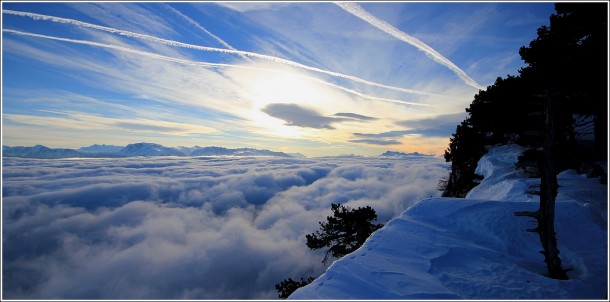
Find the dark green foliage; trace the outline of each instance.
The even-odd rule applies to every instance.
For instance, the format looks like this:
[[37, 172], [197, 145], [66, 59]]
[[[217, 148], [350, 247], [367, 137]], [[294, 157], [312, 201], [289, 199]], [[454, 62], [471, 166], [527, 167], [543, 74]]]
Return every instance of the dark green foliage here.
[[485, 134], [477, 127], [470, 122], [470, 119], [467, 119], [457, 126], [456, 131], [450, 139], [450, 144], [444, 155], [445, 159], [452, 162], [451, 172], [446, 182], [443, 193], [443, 197], [464, 197], [469, 190], [476, 186], [476, 176], [474, 172], [479, 158], [485, 153], [484, 144], [484, 140]]
[[329, 247], [324, 258], [323, 262], [325, 265], [329, 255], [334, 257], [339, 258], [354, 251], [360, 247], [372, 233], [384, 225], [371, 223], [376, 220], [377, 216], [374, 210], [369, 206], [352, 209], [346, 206], [338, 204], [332, 204], [331, 209], [333, 212], [333, 216], [327, 216], [327, 223], [319, 222], [321, 230], [305, 236], [307, 240], [306, 245], [312, 249], [319, 249]]
[[283, 281], [275, 285], [278, 295], [280, 299], [286, 299], [295, 291], [299, 288], [309, 284], [316, 278], [310, 276], [306, 281], [301, 276], [300, 281], [296, 281], [291, 278], [284, 279]]
[[557, 130], [562, 131], [559, 143], [574, 149], [574, 141], [578, 134], [574, 126], [573, 115], [590, 116], [594, 135], [594, 150], [598, 157], [605, 159], [607, 155], [608, 69], [608, 48], [607, 15], [608, 3], [557, 3], [555, 7], [557, 12], [550, 17], [550, 27], [542, 26], [538, 31], [538, 37], [530, 43], [528, 47], [522, 47], [519, 53], [528, 66], [519, 72], [536, 82], [539, 87], [548, 89], [553, 99], [556, 115]]
[[[556, 13], [551, 16], [550, 25], [539, 28], [538, 37], [527, 46], [520, 49], [519, 53], [527, 66], [521, 69], [518, 76], [509, 75], [505, 78], [497, 78], [496, 82], [474, 96], [474, 100], [466, 110], [470, 116], [458, 126], [445, 153], [445, 160], [452, 162], [451, 172], [442, 196], [464, 197], [467, 192], [477, 184], [475, 170], [478, 159], [484, 154], [486, 145], [515, 143], [535, 149], [542, 147], [545, 135], [545, 92], [553, 100], [557, 150], [558, 171], [573, 168], [589, 167], [596, 162], [607, 158], [607, 132], [608, 94], [607, 3], [556, 3]], [[594, 133], [594, 141], [590, 144], [577, 138]]]
[[[306, 236], [307, 241], [306, 245], [312, 249], [317, 249], [330, 247], [322, 261], [325, 265], [329, 255], [338, 258], [350, 253], [359, 248], [373, 232], [384, 226], [381, 224], [372, 224], [377, 218], [375, 211], [369, 206], [352, 209], [347, 206], [336, 204], [331, 204], [331, 209], [333, 212], [333, 216], [328, 216], [326, 223], [320, 222], [320, 230]], [[291, 278], [284, 279], [283, 281], [275, 285], [279, 298], [284, 299], [288, 298], [295, 290], [312, 282], [316, 278], [310, 277], [305, 281], [301, 276], [301, 281], [296, 281]]]

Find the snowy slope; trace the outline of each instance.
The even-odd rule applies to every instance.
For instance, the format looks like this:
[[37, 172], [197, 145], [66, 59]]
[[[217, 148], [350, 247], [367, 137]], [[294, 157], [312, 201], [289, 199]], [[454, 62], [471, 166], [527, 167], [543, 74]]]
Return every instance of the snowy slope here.
[[[14, 157], [54, 159], [61, 158], [94, 158], [117, 157], [148, 156], [238, 156], [293, 157], [285, 153], [267, 150], [262, 150], [250, 148], [244, 148], [230, 149], [222, 147], [184, 147], [182, 146], [174, 148], [152, 143], [134, 143], [124, 147], [111, 145], [101, 145], [95, 144], [88, 147], [82, 147], [77, 150], [62, 148], [64, 149], [49, 148], [45, 146], [39, 145], [31, 147], [15, 146], [17, 147], [5, 146], [2, 147], [2, 156]], [[303, 155], [295, 154], [296, 157], [304, 157]]]
[[537, 196], [530, 196], [524, 191], [535, 180], [522, 178], [514, 169], [514, 163], [521, 150], [518, 146], [501, 146], [493, 149], [479, 161], [477, 172], [486, 177], [479, 186], [473, 189], [467, 199], [447, 198], [435, 198], [424, 200], [408, 209], [399, 217], [392, 220], [383, 228], [372, 235], [360, 249], [334, 262], [326, 272], [309, 285], [294, 292], [289, 299], [605, 299], [607, 290], [607, 186], [599, 184], [597, 180], [580, 176], [571, 171], [563, 172], [559, 178], [560, 187], [556, 209], [556, 226], [559, 250], [565, 268], [570, 268], [568, 282], [544, 277], [545, 269], [538, 234], [525, 232], [536, 224], [531, 218], [514, 216], [513, 212], [538, 209]]
[[183, 156], [184, 154], [180, 151], [176, 149], [163, 146], [158, 144], [150, 143], [133, 143], [135, 144], [130, 144], [121, 149], [119, 153], [126, 156]]
[[67, 149], [63, 148], [59, 149], [52, 149], [45, 146], [39, 145], [31, 147], [14, 147], [2, 146], [2, 156], [26, 157], [35, 158], [53, 159], [60, 158], [79, 157], [83, 154], [73, 149]]
[[117, 153], [124, 147], [120, 146], [113, 145], [97, 144], [93, 144], [93, 145], [86, 147], [82, 147], [78, 149], [78, 151], [86, 153], [99, 153], [112, 154]]
[[383, 153], [378, 156], [387, 157], [406, 157], [421, 156], [425, 156], [427, 155], [416, 152], [410, 153], [406, 153], [394, 151], [387, 151]]

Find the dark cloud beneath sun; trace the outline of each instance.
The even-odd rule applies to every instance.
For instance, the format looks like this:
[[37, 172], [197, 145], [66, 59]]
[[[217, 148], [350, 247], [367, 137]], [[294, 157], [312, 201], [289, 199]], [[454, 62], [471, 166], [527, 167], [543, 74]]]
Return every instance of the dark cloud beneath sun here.
[[304, 127], [319, 129], [328, 129], [332, 130], [336, 128], [332, 127], [332, 123], [344, 121], [344, 119], [342, 118], [327, 117], [322, 115], [314, 110], [302, 107], [296, 104], [290, 104], [274, 103], [266, 106], [262, 111], [273, 117], [284, 120], [286, 125]]

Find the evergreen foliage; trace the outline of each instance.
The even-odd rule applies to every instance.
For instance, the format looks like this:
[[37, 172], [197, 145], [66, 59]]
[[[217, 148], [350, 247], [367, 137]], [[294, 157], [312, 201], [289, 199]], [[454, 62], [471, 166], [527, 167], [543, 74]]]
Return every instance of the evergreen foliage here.
[[310, 277], [305, 281], [301, 276], [300, 281], [296, 281], [291, 278], [284, 279], [283, 281], [275, 285], [276, 290], [278, 291], [278, 295], [280, 299], [286, 299], [295, 291], [299, 288], [309, 284], [316, 278]]
[[331, 208], [333, 212], [333, 216], [327, 216], [327, 223], [319, 222], [320, 230], [306, 236], [306, 245], [312, 249], [319, 249], [329, 247], [322, 262], [326, 265], [329, 255], [339, 258], [354, 251], [360, 247], [372, 233], [384, 225], [371, 223], [376, 220], [377, 216], [374, 210], [369, 206], [352, 209], [347, 206], [332, 203]]
[[[320, 230], [306, 236], [306, 245], [313, 250], [329, 247], [322, 262], [326, 265], [329, 256], [340, 258], [358, 249], [373, 232], [383, 227], [383, 224], [372, 224], [377, 218], [375, 211], [369, 206], [352, 209], [350, 207], [338, 204], [331, 204], [331, 209], [333, 212], [333, 216], [327, 216], [327, 222], [319, 222], [320, 226]], [[316, 278], [310, 277], [305, 281], [301, 276], [301, 281], [296, 281], [291, 278], [284, 279], [283, 281], [275, 285], [277, 291], [280, 299], [286, 299], [297, 289], [310, 283]]]
[[[521, 47], [519, 54], [527, 66], [519, 70], [519, 75], [496, 79], [495, 83], [480, 91], [466, 110], [470, 114], [456, 129], [445, 152], [445, 160], [452, 163], [450, 175], [444, 187], [443, 196], [463, 197], [476, 183], [477, 177], [474, 173], [478, 159], [484, 154], [486, 145], [515, 143], [535, 149], [542, 147], [545, 130], [545, 96], [546, 92], [554, 101], [558, 172], [572, 167], [577, 170], [595, 160], [607, 160], [607, 130], [608, 94], [607, 3], [556, 3], [555, 8], [557, 13], [550, 17], [550, 26], [543, 26], [538, 29], [538, 37], [527, 46]], [[594, 136], [592, 148], [578, 138]]]

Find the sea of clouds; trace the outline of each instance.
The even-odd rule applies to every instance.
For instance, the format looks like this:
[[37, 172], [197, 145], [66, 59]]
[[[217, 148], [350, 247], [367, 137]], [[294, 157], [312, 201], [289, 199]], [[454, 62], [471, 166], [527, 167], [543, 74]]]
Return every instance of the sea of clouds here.
[[10, 299], [277, 299], [274, 285], [288, 277], [296, 278], [320, 275], [326, 269], [321, 262], [324, 251], [310, 251], [305, 244], [305, 235], [314, 232], [330, 213], [330, 203], [340, 203], [355, 207], [370, 205], [376, 210], [379, 222], [385, 223], [422, 199], [439, 196], [438, 181], [448, 174], [449, 165], [440, 157], [418, 156], [408, 158], [354, 157], [313, 158], [166, 157], [103, 159], [41, 159], [3, 158], [2, 182], [3, 298]]

